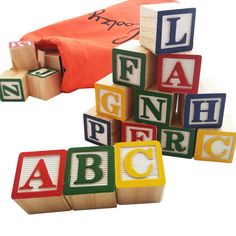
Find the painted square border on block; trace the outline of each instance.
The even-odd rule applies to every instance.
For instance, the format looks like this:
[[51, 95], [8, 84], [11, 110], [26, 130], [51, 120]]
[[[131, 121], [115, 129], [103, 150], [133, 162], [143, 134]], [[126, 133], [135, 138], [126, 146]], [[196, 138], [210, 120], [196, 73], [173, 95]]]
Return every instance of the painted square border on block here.
[[[7, 79], [3, 78], [0, 78], [0, 99], [1, 101], [8, 102], [8, 101], [10, 102], [25, 101], [25, 99], [23, 87], [21, 79], [15, 79], [17, 78], [11, 79], [12, 78]], [[19, 84], [21, 95], [22, 98], [20, 99], [5, 99], [3, 94], [2, 87], [1, 83], [3, 82], [18, 82]]]
[[[108, 118], [120, 120], [125, 120], [125, 109], [127, 109], [123, 106], [125, 106], [125, 99], [126, 93], [122, 88], [118, 87], [111, 86], [100, 84], [98, 82], [96, 83], [95, 84], [95, 88], [96, 106], [96, 112], [97, 114]], [[101, 112], [100, 109], [101, 104], [100, 99], [100, 93], [99, 95], [101, 89], [120, 94], [121, 96], [121, 104], [120, 102], [121, 115], [119, 116], [113, 115], [109, 113]]]
[[[193, 47], [194, 31], [195, 27], [196, 9], [194, 8], [187, 8], [183, 9], [179, 9], [171, 10], [159, 11], [158, 14], [157, 25], [156, 38], [155, 53], [158, 54], [166, 54], [170, 53], [187, 51], [191, 51]], [[172, 48], [162, 49], [161, 48], [162, 32], [163, 16], [171, 15], [186, 14], [187, 14], [190, 13], [192, 14], [191, 34], [190, 39], [190, 45], [188, 46], [182, 46]]]
[[[98, 118], [87, 114], [83, 114], [84, 123], [84, 127], [85, 139], [86, 141], [99, 145], [111, 145], [111, 123], [108, 121], [101, 119]], [[89, 139], [88, 134], [87, 118], [89, 118], [93, 120], [97, 121], [101, 123], [104, 123], [107, 127], [107, 144], [104, 144], [91, 139]]]
[[[138, 88], [144, 88], [145, 86], [146, 64], [146, 55], [142, 53], [138, 52], [136, 52], [120, 49], [114, 48], [112, 51], [112, 67], [113, 74], [112, 72], [113, 78], [113, 82], [116, 84], [125, 85], [123, 86]], [[140, 78], [140, 84], [139, 86], [132, 84], [128, 82], [123, 82], [119, 80], [117, 80], [117, 62], [116, 58], [117, 54], [121, 54], [126, 56], [135, 57], [141, 59], [141, 64], [140, 73], [141, 71]]]
[[[134, 105], [134, 119], [137, 123], [138, 122], [155, 125], [168, 125], [170, 124], [171, 116], [171, 109], [173, 97], [171, 94], [166, 93], [157, 91], [158, 92], [152, 91], [147, 91], [139, 89], [136, 89], [134, 95], [134, 101], [136, 101]], [[167, 114], [166, 122], [164, 123], [162, 123], [154, 121], [144, 120], [139, 118], [139, 97], [140, 95], [153, 96], [157, 97], [166, 98], [167, 100], [167, 110], [166, 114]]]
[[[162, 54], [158, 55], [157, 60], [157, 75], [158, 79], [157, 80], [157, 89], [160, 91], [166, 92], [181, 93], [187, 93], [196, 94], [198, 91], [200, 76], [201, 66], [201, 62], [202, 58], [201, 55], [195, 55], [187, 54], [181, 53], [183, 54]], [[167, 58], [188, 60], [188, 59], [193, 60], [195, 61], [194, 72], [196, 72], [197, 73], [193, 73], [193, 82], [191, 88], [187, 89], [188, 88], [180, 88], [176, 87], [176, 88], [167, 87], [163, 87], [162, 84], [163, 80], [162, 76], [163, 66], [163, 60]]]
[[[58, 72], [58, 71], [54, 69], [48, 68], [42, 67], [44, 68], [33, 69], [35, 70], [30, 70], [28, 73], [28, 75], [40, 78], [45, 79], [49, 78], [48, 77], [53, 75]], [[34, 71], [40, 70], [41, 69], [46, 69], [51, 71], [52, 73], [46, 77], [38, 75], [32, 74]]]
[[[189, 94], [186, 96], [184, 112], [184, 127], [189, 128], [220, 128], [222, 125], [223, 121], [225, 104], [226, 100], [226, 94], [224, 93], [213, 93], [211, 94]], [[189, 124], [190, 108], [189, 110], [191, 103], [190, 105], [191, 99], [202, 99], [207, 98], [221, 98], [221, 108], [219, 116], [219, 122], [216, 124], [207, 124], [201, 123], [203, 124], [198, 124], [192, 125], [194, 124]], [[187, 108], [188, 106], [188, 110]]]
[[188, 159], [192, 159], [194, 155], [196, 139], [196, 131], [195, 129], [185, 128], [172, 127], [166, 126], [158, 126], [158, 134], [157, 138], [160, 142], [161, 144], [161, 138], [162, 130], [165, 129], [176, 131], [181, 131], [188, 132], [190, 133], [189, 148], [188, 154], [182, 154], [171, 152], [166, 151], [162, 149], [163, 156], [164, 155], [178, 157], [180, 157]]
[[[46, 197], [50, 197], [59, 196], [63, 195], [63, 189], [64, 177], [66, 162], [66, 157], [67, 151], [65, 150], [48, 150], [50, 151], [45, 151], [25, 152], [21, 153], [18, 159], [17, 167], [14, 182], [12, 193], [12, 199], [37, 198]], [[56, 190], [48, 191], [33, 192], [27, 193], [29, 192], [22, 193], [24, 192], [20, 193], [18, 191], [21, 172], [23, 164], [23, 159], [26, 157], [34, 158], [42, 156], [49, 156], [52, 155], [59, 155], [60, 157], [60, 161], [58, 173], [58, 181], [57, 188]]]
[[[162, 156], [161, 146], [159, 141], [139, 141], [135, 142], [125, 142], [117, 143], [114, 145], [115, 149], [115, 171], [116, 187], [119, 188], [126, 188], [145, 187], [160, 186], [164, 186], [166, 181], [165, 178], [164, 166]], [[122, 180], [121, 175], [121, 164], [120, 157], [121, 153], [120, 152], [121, 148], [126, 147], [143, 147], [151, 146], [155, 146], [156, 152], [156, 159], [158, 166], [158, 172], [160, 177], [157, 179], [144, 179], [126, 180]]]
[[[93, 147], [86, 147], [70, 148], [67, 153], [67, 159], [65, 175], [64, 190], [64, 195], [70, 195], [87, 194], [100, 193], [113, 192], [115, 191], [115, 187], [114, 158], [114, 150], [113, 146], [101, 146], [99, 147], [95, 146]], [[71, 157], [74, 152], [93, 152], [96, 151], [107, 151], [108, 153], [108, 182], [106, 186], [95, 186], [87, 187], [89, 186], [84, 187], [80, 187], [74, 188], [70, 187], [70, 182], [71, 176], [70, 178], [71, 164]]]
[[[232, 163], [234, 155], [236, 142], [236, 132], [227, 132], [219, 130], [208, 129], [202, 128], [204, 129], [198, 129], [196, 137], [196, 146], [194, 156], [194, 160], [207, 161], [217, 162], [226, 163]], [[223, 159], [223, 160], [215, 158], [202, 158], [202, 148], [204, 145], [204, 137], [205, 135], [220, 136], [226, 136], [233, 137], [234, 140], [233, 143], [230, 155], [230, 158], [227, 160]]]
[[128, 122], [124, 121], [126, 122], [122, 122], [122, 142], [127, 142], [125, 141], [127, 133], [126, 131], [126, 127], [142, 128], [151, 129], [153, 130], [153, 135], [152, 140], [156, 140], [157, 135], [157, 131], [158, 129], [156, 125], [154, 125], [136, 122], [132, 122], [126, 121]]

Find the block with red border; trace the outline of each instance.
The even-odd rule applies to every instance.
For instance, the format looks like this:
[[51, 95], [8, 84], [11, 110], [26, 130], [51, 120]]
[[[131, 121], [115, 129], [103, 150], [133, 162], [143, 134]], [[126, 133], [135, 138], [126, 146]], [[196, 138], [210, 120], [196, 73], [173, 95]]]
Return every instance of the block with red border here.
[[49, 151], [24, 152], [20, 154], [18, 161], [15, 177], [12, 193], [12, 199], [16, 201], [28, 214], [36, 213], [63, 211], [70, 210], [70, 207], [65, 199], [63, 195], [63, 188], [65, 168], [66, 160], [66, 156], [67, 152], [64, 150], [53, 150]]
[[122, 142], [139, 141], [147, 141], [156, 140], [157, 138], [157, 126], [148, 124], [145, 124], [137, 122], [134, 121], [133, 117], [132, 117], [127, 120], [128, 121], [122, 122]]
[[196, 55], [189, 52], [188, 53], [184, 53], [166, 54], [158, 55], [157, 83], [157, 87], [159, 91], [167, 92], [180, 93], [187, 93], [196, 94], [198, 91], [199, 82], [201, 65], [201, 55]]

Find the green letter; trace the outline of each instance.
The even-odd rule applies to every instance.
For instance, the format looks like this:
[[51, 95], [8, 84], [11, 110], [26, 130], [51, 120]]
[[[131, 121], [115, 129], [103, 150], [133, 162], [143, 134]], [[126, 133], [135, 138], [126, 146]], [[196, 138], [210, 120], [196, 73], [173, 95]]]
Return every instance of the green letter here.
[[141, 100], [142, 98], [144, 104], [143, 111], [143, 115], [140, 116], [140, 118], [150, 119], [151, 118], [146, 115], [147, 111], [146, 107], [148, 107], [151, 111], [157, 120], [161, 120], [162, 110], [162, 106], [164, 102], [166, 102], [165, 100], [157, 99], [157, 103], [158, 101], [160, 105], [158, 106], [160, 107], [159, 112], [157, 109], [153, 104], [151, 100], [150, 99], [145, 97], [141, 97]]
[[[73, 183], [76, 184], [93, 183], [97, 182], [102, 178], [103, 174], [102, 170], [99, 166], [101, 163], [101, 158], [99, 155], [95, 154], [80, 154], [75, 156], [79, 159], [78, 173], [77, 180]], [[91, 179], [87, 179], [86, 176], [86, 169], [90, 169], [93, 170], [94, 174], [94, 177]], [[89, 165], [88, 164], [87, 162], [88, 158], [93, 159], [93, 163]]]
[[[175, 150], [179, 152], [182, 152], [186, 150], [186, 148], [181, 146], [181, 142], [184, 141], [184, 135], [182, 133], [171, 131], [164, 131], [165, 134], [166, 132], [166, 144], [165, 148], [162, 149], [164, 150], [171, 151], [175, 151]], [[175, 149], [172, 148], [172, 144], [174, 144], [175, 148]], [[178, 136], [174, 139], [174, 135]]]
[[[121, 65], [121, 72], [120, 79], [128, 81], [130, 80], [127, 77], [127, 72], [130, 72], [128, 73], [133, 74], [133, 66], [137, 69], [138, 65], [138, 61], [137, 59], [133, 59], [124, 57], [119, 57]], [[127, 63], [129, 60], [133, 65], [130, 65], [128, 68]]]

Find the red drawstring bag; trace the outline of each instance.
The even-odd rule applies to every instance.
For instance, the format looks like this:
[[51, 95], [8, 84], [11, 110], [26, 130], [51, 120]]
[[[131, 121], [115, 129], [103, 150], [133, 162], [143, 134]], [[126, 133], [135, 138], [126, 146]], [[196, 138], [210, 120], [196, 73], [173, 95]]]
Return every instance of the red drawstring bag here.
[[29, 33], [22, 37], [22, 40], [32, 40], [36, 44], [37, 48], [44, 49], [58, 49], [60, 53], [63, 65], [66, 70], [63, 77], [61, 88], [63, 92], [70, 92], [79, 88], [94, 87], [94, 83], [112, 71], [112, 48], [122, 43], [134, 38], [139, 39], [139, 19], [140, 5], [145, 4], [161, 3], [166, 2], [171, 2], [171, 0], [130, 0], [98, 11], [44, 27], [44, 28]]

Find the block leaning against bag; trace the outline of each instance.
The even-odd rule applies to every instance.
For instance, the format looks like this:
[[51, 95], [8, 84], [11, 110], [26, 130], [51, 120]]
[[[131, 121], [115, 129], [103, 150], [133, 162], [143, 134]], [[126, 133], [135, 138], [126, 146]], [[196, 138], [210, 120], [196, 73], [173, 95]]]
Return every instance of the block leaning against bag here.
[[139, 38], [139, 17], [140, 5], [147, 4], [170, 2], [170, 0], [130, 0], [125, 2], [75, 18], [67, 20], [51, 25], [45, 27], [29, 33], [22, 37], [22, 40], [32, 40], [36, 44], [37, 48], [44, 49], [58, 49], [62, 59], [62, 63], [66, 70], [63, 77], [61, 88], [63, 92], [71, 92], [79, 88], [83, 88], [94, 87], [94, 83], [112, 71], [112, 48], [133, 38]]

